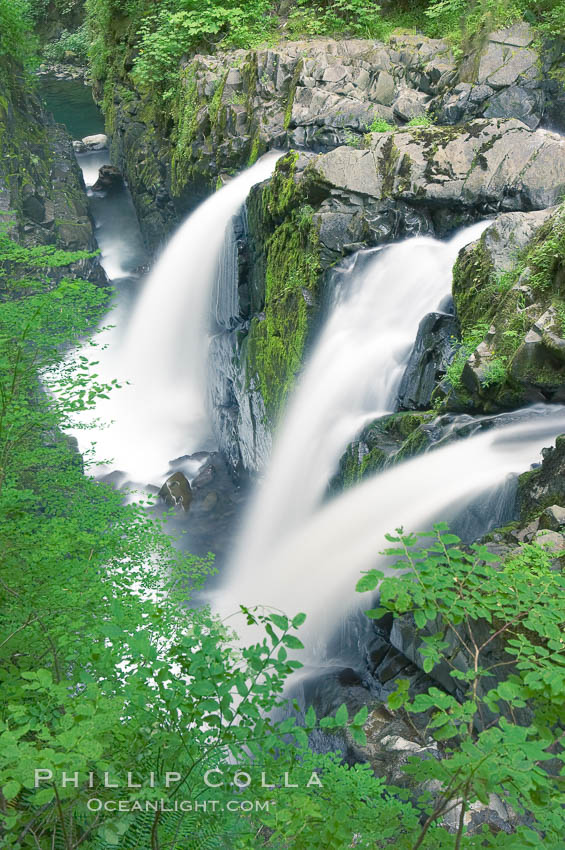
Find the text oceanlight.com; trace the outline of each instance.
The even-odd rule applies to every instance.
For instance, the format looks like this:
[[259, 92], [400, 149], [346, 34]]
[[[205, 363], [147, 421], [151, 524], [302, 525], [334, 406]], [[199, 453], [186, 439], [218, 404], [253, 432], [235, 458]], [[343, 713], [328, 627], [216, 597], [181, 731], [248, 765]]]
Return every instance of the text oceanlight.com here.
[[234, 799], [226, 801], [212, 800], [184, 800], [174, 801], [162, 799], [158, 800], [104, 800], [93, 798], [86, 803], [88, 810], [95, 812], [103, 811], [108, 812], [192, 812], [217, 813], [222, 811], [237, 812], [269, 811], [271, 806], [275, 806], [277, 801], [271, 800]]

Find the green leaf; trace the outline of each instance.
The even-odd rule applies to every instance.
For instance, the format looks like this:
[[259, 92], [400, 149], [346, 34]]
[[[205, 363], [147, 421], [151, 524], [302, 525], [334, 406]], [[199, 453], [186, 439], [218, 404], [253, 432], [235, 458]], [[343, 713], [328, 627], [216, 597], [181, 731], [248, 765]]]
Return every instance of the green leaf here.
[[278, 628], [282, 631], [286, 631], [289, 627], [289, 623], [288, 618], [282, 615], [271, 614], [269, 618], [273, 623]]
[[364, 726], [368, 718], [368, 708], [365, 704], [355, 715], [352, 722], [353, 726]]
[[302, 649], [305, 647], [302, 643], [296, 636], [287, 634], [282, 637], [283, 642], [289, 649]]
[[20, 783], [14, 780], [11, 780], [2, 787], [2, 792], [5, 798], [9, 801], [16, 797], [20, 791], [22, 787]]
[[356, 588], [356, 592], [361, 592], [374, 591], [378, 586], [380, 582], [384, 577], [384, 573], [378, 570], [372, 569], [365, 574], [357, 583]]
[[348, 711], [345, 703], [342, 703], [338, 709], [335, 716], [335, 720], [337, 725], [342, 726], [346, 725], [348, 720]]

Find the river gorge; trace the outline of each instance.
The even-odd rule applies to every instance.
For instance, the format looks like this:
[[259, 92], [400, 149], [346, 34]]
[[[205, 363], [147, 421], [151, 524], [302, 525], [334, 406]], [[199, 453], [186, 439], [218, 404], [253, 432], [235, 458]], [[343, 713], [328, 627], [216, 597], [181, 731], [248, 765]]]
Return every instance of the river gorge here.
[[[378, 603], [380, 582], [395, 575], [388, 535], [418, 533], [432, 547], [434, 523], [447, 523], [467, 553], [482, 545], [481, 558], [513, 563], [530, 544], [558, 575], [565, 559], [565, 129], [562, 51], [537, 41], [529, 23], [521, 21], [488, 33], [458, 56], [448, 40], [398, 32], [384, 42], [364, 38], [285, 40], [274, 46], [196, 54], [181, 59], [178, 92], [161, 113], [156, 96], [129, 75], [136, 49], [116, 24], [115, 62], [103, 75], [42, 66], [34, 87], [10, 64], [6, 100], [0, 100], [0, 211], [7, 216], [8, 236], [33, 252], [44, 246], [70, 253], [49, 287], [71, 275], [113, 294], [110, 309], [97, 319], [96, 349], [86, 335], [40, 375], [44, 394], [55, 399], [78, 362], [83, 383], [99, 386], [94, 403], [79, 404], [64, 428], [66, 451], [103, 488], [165, 526], [179, 551], [216, 562], [192, 596], [199, 612], [209, 611], [238, 635], [236, 647], [259, 644], [271, 611], [281, 624], [303, 611], [299, 641], [285, 644], [303, 666], [290, 674], [284, 692], [295, 704], [271, 707], [269, 716], [305, 723], [312, 705], [320, 716], [341, 710], [364, 719], [364, 743], [348, 730], [322, 726], [309, 733], [310, 748], [321, 756], [335, 750], [345, 765], [368, 764], [376, 776], [397, 783], [409, 756], [445, 758], [424, 728], [390, 707], [404, 687], [415, 699], [434, 688], [463, 704], [473, 662], [466, 619], [445, 645], [454, 679], [443, 661], [426, 662], [426, 642], [439, 634], [439, 619], [427, 613], [423, 625], [413, 613], [364, 615]], [[470, 828], [485, 822], [508, 834], [524, 823], [501, 796], [486, 795]], [[498, 666], [509, 664], [499, 632], [490, 649]], [[451, 835], [463, 829], [446, 816], [441, 822]], [[355, 585], [379, 569], [375, 584]], [[482, 715], [472, 731], [489, 728]]]

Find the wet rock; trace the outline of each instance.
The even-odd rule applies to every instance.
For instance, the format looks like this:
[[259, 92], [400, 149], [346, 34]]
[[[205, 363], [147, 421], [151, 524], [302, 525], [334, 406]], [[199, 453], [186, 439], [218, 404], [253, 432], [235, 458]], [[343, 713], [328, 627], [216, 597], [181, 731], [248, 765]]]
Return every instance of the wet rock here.
[[527, 524], [525, 527], [511, 531], [511, 536], [522, 543], [531, 541], [534, 535], [538, 531], [540, 524], [539, 518]]
[[209, 486], [214, 481], [216, 474], [215, 466], [209, 458], [192, 482], [192, 490], [200, 490]]
[[107, 149], [109, 145], [109, 138], [104, 134], [97, 134], [89, 136], [83, 138], [82, 141], [87, 151], [97, 151]]
[[[502, 801], [496, 794], [490, 794], [488, 804], [477, 801], [469, 805], [463, 817], [463, 821], [466, 828], [466, 834], [473, 835], [481, 832], [486, 824], [491, 833], [503, 832], [510, 834], [514, 832], [515, 826], [520, 822], [513, 809]], [[461, 804], [454, 806], [451, 810], [442, 820], [443, 825], [452, 833], [456, 833], [459, 827], [461, 815]]]
[[546, 529], [554, 531], [558, 531], [565, 526], [565, 508], [558, 505], [551, 505], [544, 510], [539, 519], [539, 525], [540, 529]]
[[22, 207], [23, 214], [37, 223], [43, 222], [45, 218], [45, 200], [35, 192], [31, 186], [26, 187], [24, 187]]
[[99, 170], [98, 178], [96, 182], [92, 187], [92, 191], [102, 191], [111, 192], [119, 190], [123, 188], [123, 178], [121, 172], [116, 166], [110, 165], [103, 165]]
[[399, 388], [398, 404], [401, 410], [422, 409], [429, 409], [434, 390], [445, 374], [448, 366], [453, 359], [459, 332], [457, 319], [452, 315], [441, 313], [432, 313], [423, 318], [419, 326], [417, 337]]
[[565, 435], [557, 439], [555, 447], [546, 449], [542, 452], [543, 458], [541, 466], [520, 476], [518, 493], [519, 497], [520, 515], [522, 521], [526, 521], [532, 516], [538, 515], [548, 506], [565, 504]]
[[159, 492], [159, 497], [168, 507], [181, 507], [185, 512], [189, 510], [193, 497], [191, 487], [188, 480], [184, 474], [180, 472], [176, 472], [169, 477]]
[[202, 503], [202, 509], [207, 512], [214, 510], [217, 505], [219, 501], [219, 496], [216, 491], [212, 491], [207, 494]]
[[88, 150], [87, 147], [82, 140], [74, 140], [72, 143], [75, 153], [84, 153]]
[[[52, 245], [63, 250], [95, 251], [96, 244], [82, 175], [74, 154], [71, 140], [63, 126], [55, 124], [46, 113], [34, 88], [27, 85], [15, 70], [7, 75], [6, 85], [3, 90], [4, 107], [0, 107], [0, 210], [15, 212], [13, 235], [27, 246]], [[49, 279], [54, 283], [69, 274], [101, 285], [107, 280], [97, 258], [78, 260], [69, 266], [50, 269]]]

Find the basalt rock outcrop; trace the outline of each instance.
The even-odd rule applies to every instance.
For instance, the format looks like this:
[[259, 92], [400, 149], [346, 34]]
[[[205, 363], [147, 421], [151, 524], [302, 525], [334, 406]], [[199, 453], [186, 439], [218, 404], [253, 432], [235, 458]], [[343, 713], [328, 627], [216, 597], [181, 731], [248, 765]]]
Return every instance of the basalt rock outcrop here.
[[[181, 95], [167, 111], [168, 119], [164, 124], [162, 106], [149, 94], [141, 95], [121, 66], [106, 83], [104, 103], [114, 158], [129, 183], [147, 242], [154, 247], [163, 241], [178, 218], [207, 196], [219, 183], [254, 160], [268, 148], [295, 149], [317, 153], [362, 143], [364, 135], [376, 126], [404, 125], [411, 121], [455, 126], [476, 118], [517, 118], [532, 130], [543, 124], [561, 129], [565, 92], [556, 74], [563, 62], [561, 49], [548, 45], [540, 52], [528, 24], [519, 24], [492, 34], [469, 52], [462, 62], [456, 60], [447, 42], [418, 35], [394, 35], [387, 44], [368, 40], [319, 39], [283, 43], [271, 48], [194, 56], [181, 67]], [[100, 94], [102, 81], [94, 81]]]
[[[564, 249], [565, 215], [563, 205], [534, 213], [501, 215], [483, 234], [480, 239], [461, 251], [454, 273], [454, 296], [463, 336], [461, 379], [448, 402], [456, 406], [462, 404], [483, 410], [497, 410], [537, 401], [565, 401], [565, 315]], [[465, 349], [465, 339], [474, 339], [472, 350]]]
[[[215, 338], [212, 347], [215, 377], [213, 393], [221, 445], [233, 464], [259, 471], [268, 451], [271, 429], [300, 369], [322, 307], [332, 287], [332, 267], [355, 250], [426, 232], [441, 237], [457, 226], [508, 210], [516, 211], [508, 229], [518, 248], [550, 214], [544, 210], [558, 201], [565, 188], [565, 140], [548, 130], [533, 131], [517, 119], [477, 119], [457, 127], [411, 127], [367, 135], [364, 147], [343, 146], [319, 155], [291, 153], [279, 161], [273, 178], [250, 192], [242, 239], [254, 261], [242, 265], [243, 278], [232, 284], [234, 311], [232, 327]], [[403, 407], [426, 408], [457, 353], [457, 332], [454, 320], [427, 320], [445, 326], [440, 334], [426, 333], [414, 355], [419, 365], [401, 392]], [[458, 399], [454, 409], [489, 410], [488, 405], [473, 405]], [[463, 291], [468, 291], [468, 272], [461, 273]], [[519, 210], [532, 210], [529, 218]], [[456, 307], [460, 290], [456, 287]]]
[[[25, 246], [52, 245], [66, 251], [95, 251], [96, 245], [82, 174], [74, 156], [71, 140], [64, 127], [56, 124], [45, 113], [38, 97], [25, 81], [22, 72], [5, 60], [0, 60], [0, 70], [6, 82], [0, 102], [0, 211], [7, 214], [5, 220], [15, 238]], [[101, 283], [107, 279], [95, 258], [77, 261], [70, 268], [75, 276]], [[68, 274], [69, 266], [63, 271]]]
[[437, 386], [445, 376], [448, 367], [454, 359], [456, 351], [456, 342], [459, 336], [459, 328], [457, 318], [449, 313], [436, 312], [427, 315], [421, 321], [416, 339], [398, 391], [398, 405], [401, 410], [428, 410], [432, 403], [432, 397]]
[[[133, 54], [105, 81], [104, 102], [112, 155], [129, 184], [147, 243], [154, 248], [164, 241], [182, 215], [269, 148], [293, 149], [279, 164], [272, 180], [251, 192], [246, 211], [236, 226], [237, 274], [214, 299], [224, 310], [211, 346], [212, 374], [210, 391], [218, 440], [233, 469], [260, 471], [270, 451], [271, 435], [285, 400], [296, 379], [332, 287], [332, 268], [353, 251], [418, 234], [445, 235], [455, 228], [486, 217], [542, 211], [560, 201], [565, 188], [565, 142], [555, 131], [563, 92], [557, 74], [564, 60], [558, 45], [539, 47], [528, 24], [517, 24], [483, 38], [459, 61], [447, 42], [418, 35], [394, 35], [387, 44], [366, 40], [317, 39], [283, 43], [270, 48], [193, 56], [182, 64], [180, 94], [164, 113], [155, 94], [139, 93], [128, 70], [134, 60]], [[457, 317], [426, 319], [401, 392], [400, 407], [423, 410], [441, 402], [455, 410], [484, 412], [505, 407], [482, 403], [479, 391], [468, 390], [467, 372], [457, 391], [445, 379], [460, 358]], [[549, 320], [534, 332], [560, 352], [555, 323]], [[523, 355], [525, 372], [531, 362], [529, 340]], [[100, 95], [102, 81], [94, 81]]]

